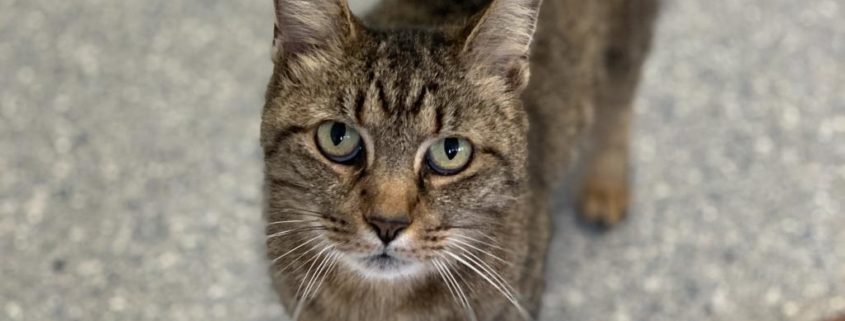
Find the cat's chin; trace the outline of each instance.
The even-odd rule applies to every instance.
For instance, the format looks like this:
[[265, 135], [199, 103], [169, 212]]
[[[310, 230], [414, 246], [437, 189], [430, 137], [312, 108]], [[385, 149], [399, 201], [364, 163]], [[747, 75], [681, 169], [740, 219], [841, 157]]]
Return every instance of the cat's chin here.
[[407, 261], [396, 257], [385, 254], [375, 255], [362, 258], [345, 258], [344, 261], [364, 278], [375, 281], [385, 281], [409, 279], [422, 275], [424, 268], [423, 263]]

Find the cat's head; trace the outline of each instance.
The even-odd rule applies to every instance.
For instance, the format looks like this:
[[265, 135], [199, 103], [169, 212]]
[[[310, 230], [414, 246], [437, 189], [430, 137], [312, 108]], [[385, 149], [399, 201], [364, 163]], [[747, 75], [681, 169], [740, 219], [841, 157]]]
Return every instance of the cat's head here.
[[518, 98], [528, 79], [528, 49], [536, 21], [536, 0], [496, 0], [484, 13], [454, 27], [432, 30], [373, 31], [357, 21], [343, 0], [276, 0], [276, 33], [273, 56], [275, 66], [263, 115], [261, 142], [265, 152], [268, 247], [275, 270], [303, 276], [314, 262], [330, 261], [370, 279], [392, 279], [399, 276], [416, 277], [437, 272], [443, 266], [462, 260], [487, 260], [508, 255], [500, 248], [523, 236], [516, 231], [522, 221], [516, 208], [522, 205], [527, 183], [527, 118]]

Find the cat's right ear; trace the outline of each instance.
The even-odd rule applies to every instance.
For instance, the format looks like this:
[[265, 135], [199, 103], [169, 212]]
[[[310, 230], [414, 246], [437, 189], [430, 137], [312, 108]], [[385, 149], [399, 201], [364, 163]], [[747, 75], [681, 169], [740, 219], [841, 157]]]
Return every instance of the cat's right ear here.
[[345, 41], [356, 36], [358, 25], [349, 8], [346, 0], [274, 0], [275, 10], [275, 20], [272, 58], [275, 63], [286, 63], [286, 60], [320, 50], [330, 50], [339, 47]]
[[490, 75], [504, 80], [514, 92], [519, 92], [526, 86], [529, 76], [528, 58], [532, 39], [536, 28], [541, 0], [493, 0], [483, 14], [471, 25], [464, 44], [463, 52], [464, 56], [470, 64], [485, 71]]

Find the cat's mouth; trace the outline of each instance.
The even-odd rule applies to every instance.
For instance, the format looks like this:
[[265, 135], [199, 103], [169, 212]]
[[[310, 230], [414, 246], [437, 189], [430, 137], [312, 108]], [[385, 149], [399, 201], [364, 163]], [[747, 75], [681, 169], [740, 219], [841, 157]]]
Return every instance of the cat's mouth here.
[[408, 265], [410, 262], [405, 261], [389, 254], [385, 252], [365, 258], [364, 262], [367, 267], [374, 270], [379, 271], [388, 271], [400, 269], [404, 266]]
[[395, 279], [395, 278], [412, 276], [416, 274], [420, 271], [421, 267], [419, 263], [408, 261], [385, 252], [381, 253], [358, 259], [353, 265], [357, 267], [357, 270], [369, 278], [376, 279]]
[[367, 258], [368, 264], [382, 268], [388, 268], [398, 264], [404, 264], [401, 260], [390, 255], [386, 253], [381, 253], [383, 254], [374, 255]]

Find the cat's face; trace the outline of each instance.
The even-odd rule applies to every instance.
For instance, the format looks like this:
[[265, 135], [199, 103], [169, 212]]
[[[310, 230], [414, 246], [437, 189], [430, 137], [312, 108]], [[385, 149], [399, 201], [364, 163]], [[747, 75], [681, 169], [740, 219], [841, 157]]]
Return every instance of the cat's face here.
[[370, 31], [350, 20], [351, 25], [340, 24], [331, 32], [355, 34], [322, 47], [296, 52], [307, 41], [286, 45], [280, 55], [268, 92], [262, 126], [262, 145], [265, 151], [268, 248], [276, 271], [302, 274], [324, 260], [359, 273], [366, 278], [389, 279], [435, 273], [444, 265], [481, 250], [494, 253], [513, 236], [514, 207], [520, 206], [526, 184], [527, 120], [517, 97], [521, 86], [512, 80], [524, 76], [509, 74], [502, 76], [478, 71], [475, 60], [462, 58], [465, 41], [455, 33], [403, 31], [385, 33]]

